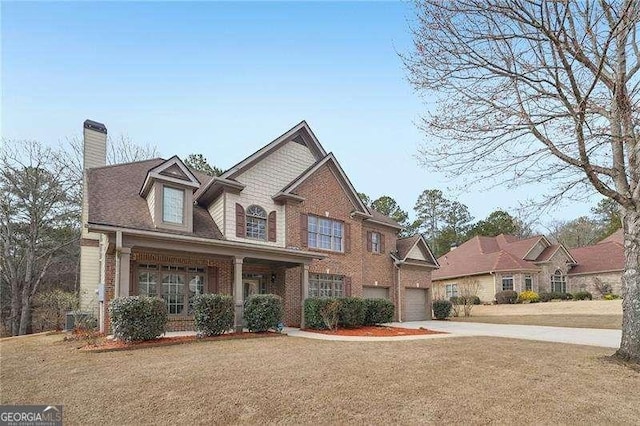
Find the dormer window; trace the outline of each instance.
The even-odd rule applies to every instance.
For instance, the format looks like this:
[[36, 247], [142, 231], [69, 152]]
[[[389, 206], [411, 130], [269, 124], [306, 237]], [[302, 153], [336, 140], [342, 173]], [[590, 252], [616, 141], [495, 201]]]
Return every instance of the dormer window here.
[[179, 224], [184, 224], [184, 190], [165, 186], [163, 188], [163, 206], [162, 219], [164, 223]]
[[246, 237], [263, 240], [267, 240], [267, 215], [265, 210], [259, 206], [253, 205], [246, 209]]

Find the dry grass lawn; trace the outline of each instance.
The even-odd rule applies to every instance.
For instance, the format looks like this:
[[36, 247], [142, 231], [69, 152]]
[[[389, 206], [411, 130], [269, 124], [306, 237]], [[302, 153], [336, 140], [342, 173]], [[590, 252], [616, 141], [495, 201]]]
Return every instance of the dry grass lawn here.
[[83, 353], [74, 348], [79, 344], [65, 343], [59, 334], [1, 341], [1, 403], [64, 404], [65, 424], [213, 424], [304, 423], [411, 424], [424, 423], [637, 424], [640, 414], [640, 372], [602, 359], [612, 351], [592, 347], [492, 338], [458, 338], [397, 342], [337, 342], [289, 338], [258, 339], [209, 342], [108, 353]]
[[550, 326], [563, 327], [586, 328], [613, 329], [620, 330], [622, 325], [622, 315], [529, 315], [509, 316], [505, 315], [495, 316], [477, 316], [472, 313], [472, 317], [459, 317], [451, 318], [452, 321], [489, 323], [496, 324], [514, 324], [527, 325]]

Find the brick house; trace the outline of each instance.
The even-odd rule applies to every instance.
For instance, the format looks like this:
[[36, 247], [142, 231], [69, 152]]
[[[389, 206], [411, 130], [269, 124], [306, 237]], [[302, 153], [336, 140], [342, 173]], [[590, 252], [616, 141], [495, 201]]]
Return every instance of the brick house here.
[[572, 289], [590, 291], [594, 297], [602, 297], [601, 291], [606, 287], [614, 294], [621, 295], [622, 289], [622, 275], [624, 268], [623, 231], [620, 229], [611, 235], [594, 245], [575, 248], [570, 250], [571, 254], [576, 260], [578, 264], [569, 271], [569, 280]]
[[559, 244], [553, 244], [545, 237], [540, 235], [525, 239], [520, 239], [514, 236], [501, 234], [495, 237], [476, 236], [437, 259], [441, 267], [433, 273], [434, 289], [434, 297], [448, 298], [459, 295], [462, 285], [471, 281], [479, 286], [477, 293], [482, 302], [493, 302], [498, 291], [513, 290], [519, 293], [526, 290], [532, 290], [538, 292], [547, 292], [551, 291], [566, 292], [574, 291], [567, 277], [577, 261], [565, 247]]
[[87, 120], [84, 124], [84, 169], [83, 225], [81, 245], [81, 280], [82, 306], [98, 314], [102, 330], [109, 330], [108, 303], [115, 296], [148, 295], [161, 297], [167, 302], [170, 330], [186, 330], [194, 327], [189, 304], [193, 296], [200, 293], [233, 294], [236, 307], [236, 328], [242, 325], [242, 302], [251, 294], [275, 293], [284, 299], [286, 326], [302, 325], [302, 304], [305, 298], [315, 296], [386, 297], [396, 306], [396, 321], [431, 319], [431, 274], [439, 265], [422, 237], [397, 238], [401, 225], [364, 205], [334, 155], [327, 153], [304, 121], [238, 163], [218, 177], [211, 177], [188, 168], [177, 156], [109, 166], [105, 166], [107, 129], [103, 124]]

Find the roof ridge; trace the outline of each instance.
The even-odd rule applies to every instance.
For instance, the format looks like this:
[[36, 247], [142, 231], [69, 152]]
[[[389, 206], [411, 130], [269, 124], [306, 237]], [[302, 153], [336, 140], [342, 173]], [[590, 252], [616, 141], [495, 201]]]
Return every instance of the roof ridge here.
[[92, 170], [110, 168], [119, 166], [123, 166], [137, 164], [146, 162], [159, 160], [164, 161], [162, 162], [167, 161], [167, 160], [161, 157], [155, 157], [150, 159], [131, 161], [122, 163], [112, 164], [102, 166], [92, 167], [88, 170]]

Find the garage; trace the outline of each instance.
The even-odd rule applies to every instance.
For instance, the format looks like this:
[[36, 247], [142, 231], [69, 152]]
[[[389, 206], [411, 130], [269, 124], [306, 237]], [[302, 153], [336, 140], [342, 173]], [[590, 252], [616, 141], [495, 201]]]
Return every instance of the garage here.
[[428, 289], [406, 288], [405, 293], [404, 314], [403, 312], [404, 321], [418, 321], [431, 319], [430, 310], [427, 309], [428, 303]]
[[363, 297], [366, 298], [372, 298], [370, 299], [376, 298], [389, 299], [389, 289], [386, 287], [368, 287], [364, 286], [363, 289]]

